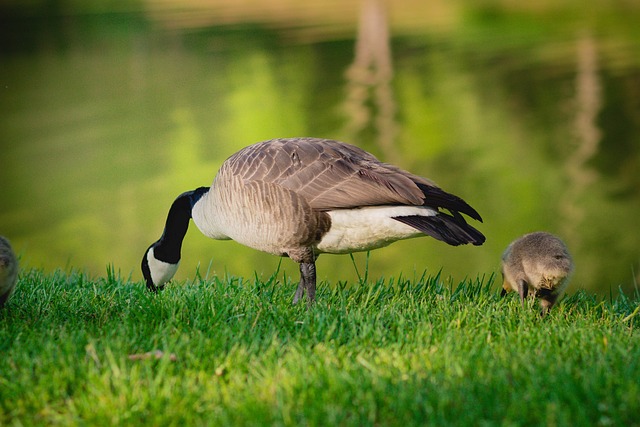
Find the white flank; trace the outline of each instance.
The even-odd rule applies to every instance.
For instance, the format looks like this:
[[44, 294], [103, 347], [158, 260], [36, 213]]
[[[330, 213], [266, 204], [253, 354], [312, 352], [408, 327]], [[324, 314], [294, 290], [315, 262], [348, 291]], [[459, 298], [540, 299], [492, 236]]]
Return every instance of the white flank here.
[[174, 276], [178, 269], [179, 263], [173, 264], [161, 261], [154, 257], [154, 248], [150, 248], [147, 254], [147, 260], [150, 272], [151, 277], [153, 284], [157, 286], [161, 286], [168, 282]]
[[346, 209], [329, 211], [332, 223], [329, 232], [325, 234], [317, 246], [319, 251], [327, 253], [348, 253], [358, 251], [364, 251], [385, 246], [398, 240], [421, 236], [425, 235], [414, 228], [391, 218], [398, 216], [434, 216], [437, 212], [430, 208], [418, 206], [390, 206], [388, 207], [370, 207], [355, 209]]

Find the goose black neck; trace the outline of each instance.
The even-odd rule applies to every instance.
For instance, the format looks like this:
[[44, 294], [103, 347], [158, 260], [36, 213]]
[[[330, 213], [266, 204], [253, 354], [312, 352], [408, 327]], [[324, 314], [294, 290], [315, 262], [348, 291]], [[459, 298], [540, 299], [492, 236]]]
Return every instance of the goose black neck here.
[[200, 199], [205, 194], [209, 191], [209, 187], [200, 187], [194, 190], [186, 192], [177, 197], [170, 207], [167, 217], [164, 230], [160, 239], [153, 245], [155, 258], [161, 261], [173, 264], [177, 264], [180, 260], [181, 248], [184, 237], [187, 231], [192, 214], [193, 207]]

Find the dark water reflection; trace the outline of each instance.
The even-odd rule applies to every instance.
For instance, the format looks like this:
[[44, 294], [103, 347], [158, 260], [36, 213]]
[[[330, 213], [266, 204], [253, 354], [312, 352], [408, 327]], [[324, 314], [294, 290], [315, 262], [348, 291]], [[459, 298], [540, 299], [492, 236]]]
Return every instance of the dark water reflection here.
[[[357, 31], [358, 9], [349, 2], [343, 13], [320, 14], [322, 23], [313, 26], [313, 12], [300, 24], [292, 25], [293, 16], [243, 22], [238, 11], [232, 24], [214, 25], [221, 11], [211, 10], [205, 23], [152, 8], [133, 13], [72, 14], [35, 19], [39, 11], [12, 10], [4, 27], [0, 109], [2, 202], [0, 206], [0, 233], [10, 237], [26, 265], [49, 269], [74, 267], [102, 275], [108, 263], [139, 280], [138, 261], [147, 245], [159, 236], [169, 204], [180, 192], [210, 183], [221, 161], [238, 149], [253, 142], [275, 137], [307, 135], [347, 140], [432, 180], [469, 201], [483, 216], [487, 243], [479, 248], [454, 248], [426, 239], [400, 242], [371, 254], [369, 278], [402, 275], [409, 278], [439, 271], [455, 280], [498, 272], [500, 252], [516, 236], [539, 228], [564, 236], [576, 259], [577, 268], [570, 291], [583, 287], [605, 294], [619, 286], [630, 292], [637, 281], [640, 257], [637, 214], [640, 203], [640, 35], [637, 9], [600, 11], [602, 20], [591, 20], [572, 10], [572, 20], [554, 10], [464, 9], [413, 16], [392, 13], [390, 45], [379, 31]], [[213, 242], [192, 228], [187, 235], [179, 279], [194, 277], [199, 264], [200, 274], [271, 275], [280, 261], [230, 242]], [[349, 256], [324, 256], [319, 259], [320, 276], [333, 281], [358, 279]], [[281, 273], [297, 277], [296, 265], [285, 260]], [[355, 257], [361, 271], [365, 256]]]

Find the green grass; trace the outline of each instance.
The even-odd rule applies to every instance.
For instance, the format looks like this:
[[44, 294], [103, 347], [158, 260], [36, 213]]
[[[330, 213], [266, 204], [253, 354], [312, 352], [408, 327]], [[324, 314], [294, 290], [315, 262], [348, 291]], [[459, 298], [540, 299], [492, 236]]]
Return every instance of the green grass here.
[[[212, 279], [172, 285], [156, 296], [147, 292], [143, 285], [109, 274], [96, 280], [79, 273], [44, 274], [32, 269], [23, 273], [7, 309], [0, 311], [0, 425], [400, 425], [640, 425], [640, 370], [639, 299], [621, 295], [604, 301], [582, 292], [564, 298], [544, 320], [539, 317], [537, 307], [521, 307], [516, 297], [500, 299], [489, 278], [448, 286], [439, 276], [410, 279], [392, 279], [356, 286], [320, 284], [316, 306], [291, 305], [295, 284], [274, 277], [269, 280]], [[133, 360], [128, 356], [161, 350], [163, 357]]]

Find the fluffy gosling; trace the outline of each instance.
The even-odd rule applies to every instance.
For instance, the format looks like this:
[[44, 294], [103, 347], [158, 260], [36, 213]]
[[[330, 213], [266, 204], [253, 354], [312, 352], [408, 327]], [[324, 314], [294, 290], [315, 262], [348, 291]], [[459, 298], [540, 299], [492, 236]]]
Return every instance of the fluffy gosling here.
[[502, 289], [501, 296], [512, 290], [518, 292], [523, 305], [531, 286], [534, 296], [541, 300], [543, 316], [549, 311], [563, 293], [568, 285], [568, 280], [574, 269], [573, 261], [566, 246], [562, 240], [551, 234], [544, 232], [534, 232], [523, 236], [515, 240], [507, 247], [502, 256], [503, 291]]
[[7, 239], [0, 235], [0, 308], [2, 308], [15, 288], [18, 270], [18, 263], [15, 255]]

